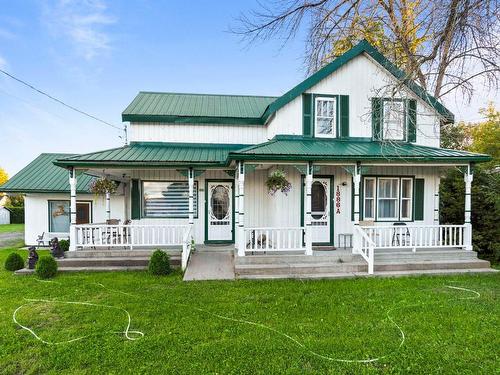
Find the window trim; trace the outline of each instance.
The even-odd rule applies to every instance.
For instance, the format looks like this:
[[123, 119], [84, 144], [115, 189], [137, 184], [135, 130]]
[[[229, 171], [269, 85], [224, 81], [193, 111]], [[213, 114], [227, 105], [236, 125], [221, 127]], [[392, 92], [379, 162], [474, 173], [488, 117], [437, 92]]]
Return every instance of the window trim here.
[[[414, 215], [415, 205], [415, 175], [362, 175], [362, 185], [361, 183], [362, 190], [360, 193], [360, 216], [362, 216], [362, 220], [377, 222], [414, 222], [415, 213]], [[379, 194], [378, 183], [379, 178], [395, 178], [399, 179], [398, 194], [398, 203], [397, 218], [394, 219], [378, 218], [378, 195]], [[375, 179], [375, 203], [374, 210], [375, 218], [365, 218], [365, 209], [364, 205], [365, 201], [365, 186], [364, 179]], [[411, 205], [410, 203], [411, 211], [411, 219], [401, 217], [401, 198], [402, 180], [405, 179], [411, 180]]]
[[[381, 140], [387, 141], [398, 142], [408, 142], [408, 122], [409, 118], [408, 113], [409, 107], [407, 104], [407, 100], [403, 98], [391, 98], [383, 97], [382, 100], [381, 116], [380, 133]], [[384, 130], [385, 126], [385, 106], [386, 102], [401, 102], [403, 106], [403, 130], [401, 139], [389, 138], [385, 138], [385, 134]]]
[[[47, 217], [48, 221], [47, 224], [48, 232], [59, 233], [57, 232], [53, 232], [51, 227], [51, 223], [50, 216], [51, 213], [50, 208], [51, 210], [50, 203], [53, 202], [68, 202], [69, 206], [69, 222], [71, 226], [71, 200], [65, 199], [48, 199], [47, 202]], [[90, 212], [89, 210], [90, 218], [90, 223], [94, 222], [93, 221], [93, 201], [91, 200], [77, 200], [76, 203], [84, 203], [89, 205], [90, 207]]]
[[[315, 138], [321, 138], [334, 139], [338, 138], [339, 130], [339, 95], [315, 94], [313, 94], [313, 108], [312, 112], [313, 118], [313, 125], [314, 129], [313, 134]], [[317, 132], [317, 120], [316, 109], [318, 100], [333, 101], [335, 102], [335, 107], [334, 126], [332, 126], [333, 134], [329, 135], [325, 134], [321, 134]]]
[[[414, 196], [414, 182], [412, 178], [405, 177], [401, 177], [400, 180], [400, 202], [399, 217], [401, 221], [412, 221], [413, 219]], [[403, 181], [406, 181], [410, 181], [410, 198], [404, 198], [403, 195]], [[402, 209], [403, 211], [403, 200], [406, 200], [410, 202], [409, 209], [409, 217], [403, 218]]]
[[[177, 215], [175, 216], [147, 216], [145, 213], [145, 204], [144, 183], [148, 182], [178, 183], [181, 182], [189, 184], [188, 180], [140, 180], [141, 198], [141, 219], [163, 219], [161, 220], [170, 219], [189, 219], [189, 213], [186, 214], [186, 216], [182, 215], [182, 216]], [[193, 207], [194, 213], [193, 218], [198, 220], [199, 216], [199, 184], [198, 180], [194, 180], [193, 197], [197, 197], [193, 199]]]

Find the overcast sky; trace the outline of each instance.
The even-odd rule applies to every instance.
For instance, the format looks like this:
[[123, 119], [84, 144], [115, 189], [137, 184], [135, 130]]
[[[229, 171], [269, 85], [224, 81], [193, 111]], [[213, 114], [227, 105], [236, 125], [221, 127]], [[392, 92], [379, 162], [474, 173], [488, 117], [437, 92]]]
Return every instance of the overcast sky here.
[[[255, 44], [249, 47], [228, 31], [238, 14], [256, 6], [256, 0], [179, 1], [131, 0], [124, 1], [86, 0], [0, 0], [0, 64], [1, 68], [74, 106], [121, 127], [121, 113], [139, 90], [231, 94], [280, 95], [303, 79], [305, 73], [302, 57], [304, 46], [303, 38], [299, 37], [282, 48], [279, 41]], [[0, 74], [0, 127], [1, 133], [0, 164], [11, 176], [43, 152], [82, 153], [120, 146], [123, 142], [119, 137], [121, 132], [69, 110]], [[485, 106], [488, 100], [500, 103], [499, 93], [487, 93], [480, 89], [470, 105], [450, 97], [444, 104], [455, 113], [458, 120], [479, 120], [478, 108]]]

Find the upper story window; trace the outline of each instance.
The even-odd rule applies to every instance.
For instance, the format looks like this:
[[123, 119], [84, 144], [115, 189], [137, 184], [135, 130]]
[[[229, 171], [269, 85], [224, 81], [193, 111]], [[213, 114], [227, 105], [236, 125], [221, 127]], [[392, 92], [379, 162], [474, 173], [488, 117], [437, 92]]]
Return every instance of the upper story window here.
[[337, 102], [336, 98], [322, 97], [315, 97], [315, 136], [320, 137], [336, 137], [336, 118], [337, 114], [336, 112]]
[[384, 140], [397, 140], [401, 141], [405, 139], [405, 121], [406, 117], [405, 108], [404, 102], [399, 100], [384, 100], [383, 105], [383, 109], [382, 136]]

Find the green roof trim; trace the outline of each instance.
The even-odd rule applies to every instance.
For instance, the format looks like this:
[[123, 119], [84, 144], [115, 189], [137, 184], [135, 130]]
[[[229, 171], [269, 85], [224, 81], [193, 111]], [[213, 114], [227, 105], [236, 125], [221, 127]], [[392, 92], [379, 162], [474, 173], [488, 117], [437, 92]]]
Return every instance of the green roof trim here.
[[169, 168], [192, 166], [208, 168], [225, 166], [228, 158], [229, 152], [241, 149], [248, 146], [239, 144], [216, 144], [149, 142], [131, 142], [130, 145], [112, 149], [58, 159], [54, 164], [63, 167], [73, 166], [76, 167], [108, 167], [112, 168], [127, 167], [155, 168], [162, 167], [171, 167]]
[[263, 125], [262, 116], [269, 104], [276, 100], [276, 97], [262, 96], [228, 95], [198, 94], [147, 92], [140, 92], [122, 113], [122, 121], [139, 122], [149, 122], [219, 124]]
[[396, 78], [401, 81], [416, 95], [431, 106], [443, 117], [446, 122], [454, 122], [454, 115], [435, 98], [428, 93], [413, 81], [407, 78], [407, 74], [398, 68], [366, 40], [363, 40], [355, 46], [325, 66], [280, 97], [269, 106], [263, 116], [265, 122], [271, 115], [303, 93], [321, 81], [354, 58], [363, 53], [367, 54], [394, 76]]
[[[50, 153], [43, 153], [7, 181], [7, 182], [0, 186], [0, 192], [13, 193], [69, 193], [70, 189], [68, 171], [53, 164], [57, 159], [74, 156], [74, 154]], [[82, 193], [90, 193], [89, 187], [94, 177], [84, 174], [77, 179], [77, 192]]]
[[230, 159], [237, 160], [277, 160], [300, 161], [365, 161], [440, 162], [452, 163], [463, 162], [484, 162], [492, 159], [489, 155], [479, 154], [463, 151], [437, 148], [406, 143], [393, 143], [379, 142], [362, 139], [324, 139], [290, 135], [279, 135], [269, 141], [258, 145], [248, 147], [238, 151], [234, 151], [229, 154]]

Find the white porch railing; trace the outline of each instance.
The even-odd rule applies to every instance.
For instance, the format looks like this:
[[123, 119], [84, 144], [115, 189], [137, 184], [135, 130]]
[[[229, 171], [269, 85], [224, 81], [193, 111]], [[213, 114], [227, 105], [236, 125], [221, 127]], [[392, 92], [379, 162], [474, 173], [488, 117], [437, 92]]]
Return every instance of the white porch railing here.
[[182, 245], [181, 264], [182, 270], [184, 271], [187, 267], [191, 253], [192, 247], [191, 239], [192, 229], [192, 225], [189, 225], [186, 231], [185, 231]]
[[305, 252], [306, 248], [304, 241], [305, 227], [275, 228], [264, 228], [244, 228], [245, 248], [245, 252], [265, 252], [274, 251], [278, 252], [289, 251], [301, 251]]
[[354, 227], [355, 237], [354, 242], [355, 250], [367, 261], [368, 265], [368, 273], [373, 275], [374, 271], [374, 255], [375, 243], [367, 234], [364, 229], [356, 225]]
[[465, 225], [418, 225], [388, 226], [380, 226], [360, 227], [373, 242], [376, 248], [411, 248], [414, 252], [418, 248], [463, 248], [465, 245]]
[[131, 249], [135, 247], [176, 246], [183, 245], [187, 233], [190, 229], [188, 225], [138, 225], [134, 224], [126, 225], [85, 224], [75, 226], [76, 232], [76, 248], [80, 249], [101, 247], [116, 248], [128, 247]]

